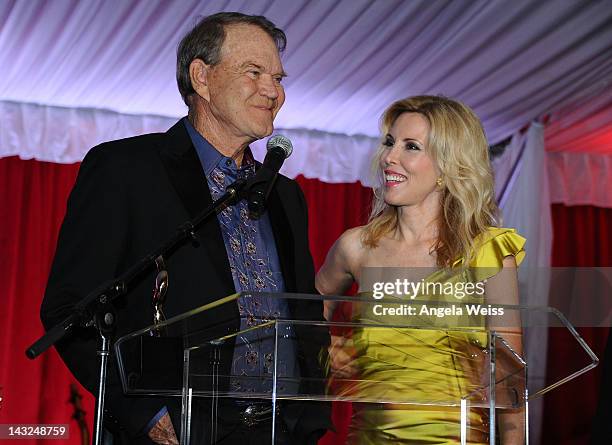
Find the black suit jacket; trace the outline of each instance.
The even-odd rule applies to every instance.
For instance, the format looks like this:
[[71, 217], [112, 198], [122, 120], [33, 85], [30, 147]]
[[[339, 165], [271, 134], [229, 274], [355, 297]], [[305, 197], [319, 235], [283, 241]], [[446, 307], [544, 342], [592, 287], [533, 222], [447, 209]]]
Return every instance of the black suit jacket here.
[[[117, 276], [172, 235], [180, 224], [193, 218], [213, 201], [198, 157], [183, 123], [179, 121], [167, 133], [151, 134], [101, 144], [90, 151], [82, 162], [75, 186], [70, 195], [41, 311], [42, 322], [48, 330], [69, 314], [72, 306], [101, 283]], [[235, 292], [225, 248], [217, 219], [213, 217], [198, 231], [199, 247], [186, 243], [166, 261], [170, 284], [164, 308], [168, 318]], [[306, 202], [300, 188], [294, 181], [279, 175], [270, 196], [268, 210], [287, 292], [315, 293], [313, 264], [308, 243]], [[148, 421], [169, 401], [123, 396], [112, 361], [106, 398], [106, 420], [132, 435], [141, 434]], [[96, 394], [98, 361], [96, 355], [98, 339], [93, 329], [78, 329], [56, 347], [70, 370], [83, 385]], [[134, 286], [127, 296], [117, 299], [118, 322], [116, 338], [153, 323], [151, 299], [154, 276], [153, 271]], [[300, 347], [302, 374], [315, 377], [322, 372], [317, 359], [317, 349], [302, 341], [309, 333], [303, 329], [297, 332]], [[311, 410], [303, 405], [290, 411], [298, 424], [303, 422], [316, 430], [329, 425], [328, 407]], [[290, 301], [292, 318], [322, 320], [322, 306], [318, 301]], [[226, 305], [214, 315], [236, 327], [238, 323], [237, 304]]]

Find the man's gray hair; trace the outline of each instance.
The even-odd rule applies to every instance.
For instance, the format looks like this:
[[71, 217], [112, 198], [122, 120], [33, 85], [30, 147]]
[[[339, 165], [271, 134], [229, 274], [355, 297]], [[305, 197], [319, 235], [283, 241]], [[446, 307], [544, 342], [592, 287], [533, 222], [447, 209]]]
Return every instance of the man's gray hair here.
[[196, 24], [183, 38], [177, 47], [177, 59], [176, 76], [179, 91], [185, 103], [190, 107], [189, 97], [195, 93], [190, 79], [189, 66], [194, 59], [201, 59], [208, 65], [217, 65], [221, 59], [221, 50], [225, 37], [224, 26], [234, 24], [248, 24], [257, 26], [266, 32], [274, 41], [280, 53], [285, 50], [286, 44], [286, 36], [283, 30], [277, 28], [275, 24], [263, 16], [248, 15], [236, 12], [223, 12], [205, 17]]

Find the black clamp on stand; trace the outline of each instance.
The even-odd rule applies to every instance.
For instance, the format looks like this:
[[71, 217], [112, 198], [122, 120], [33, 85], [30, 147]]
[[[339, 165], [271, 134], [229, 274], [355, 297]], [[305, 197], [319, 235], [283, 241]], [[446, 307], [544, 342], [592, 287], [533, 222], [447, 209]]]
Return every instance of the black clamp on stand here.
[[99, 303], [93, 316], [94, 324], [101, 338], [100, 347], [96, 354], [100, 357], [99, 382], [97, 398], [94, 429], [94, 444], [100, 444], [102, 439], [103, 424], [105, 397], [107, 368], [111, 345], [117, 321], [117, 317], [115, 309], [113, 305], [108, 299], [106, 295], [102, 295], [99, 299]]
[[99, 380], [94, 423], [94, 445], [100, 445], [102, 439], [107, 368], [114, 331], [117, 324], [117, 316], [113, 303], [114, 299], [129, 292], [131, 284], [155, 267], [157, 258], [161, 256], [166, 258], [183, 245], [189, 242], [195, 246], [199, 245], [196, 232], [203, 223], [220, 210], [239, 201], [259, 179], [256, 175], [248, 181], [242, 180], [236, 181], [226, 189], [226, 193], [204, 210], [193, 220], [181, 225], [174, 236], [165, 242], [153, 252], [140, 260], [118, 278], [100, 285], [73, 308], [73, 312], [65, 319], [49, 330], [26, 350], [26, 356], [32, 360], [70, 333], [75, 326], [94, 327], [98, 332], [100, 339], [100, 345], [97, 353], [100, 357]]

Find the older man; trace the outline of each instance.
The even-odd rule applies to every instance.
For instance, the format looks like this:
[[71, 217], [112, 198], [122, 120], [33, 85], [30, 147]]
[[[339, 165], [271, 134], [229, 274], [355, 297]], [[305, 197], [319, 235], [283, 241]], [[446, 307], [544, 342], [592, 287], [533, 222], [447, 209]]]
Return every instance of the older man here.
[[[285, 33], [264, 17], [221, 12], [203, 19], [181, 41], [177, 55], [177, 79], [180, 92], [190, 111], [165, 134], [152, 134], [106, 143], [92, 149], [84, 159], [75, 186], [71, 194], [41, 312], [44, 325], [49, 328], [66, 316], [73, 305], [100, 283], [116, 276], [171, 235], [181, 223], [194, 217], [220, 195], [233, 180], [251, 177], [257, 169], [248, 144], [271, 134], [274, 118], [286, 99], [281, 80], [285, 75], [279, 54], [285, 47]], [[307, 209], [303, 195], [296, 182], [279, 175], [268, 200], [268, 212], [256, 220], [249, 215], [244, 201], [230, 207], [205, 223], [199, 233], [200, 247], [184, 246], [171, 255], [166, 264], [171, 283], [164, 310], [169, 317], [241, 290], [314, 293], [314, 271], [307, 238]], [[123, 396], [112, 361], [106, 400], [106, 426], [129, 443], [176, 443], [175, 431], [179, 424], [175, 401]], [[93, 393], [97, 385], [96, 334], [83, 328], [56, 346], [72, 373]], [[287, 406], [286, 413], [280, 413], [287, 423], [287, 439], [294, 443], [315, 443], [329, 423], [328, 409], [304, 404]], [[118, 336], [152, 324], [151, 286], [153, 274], [140, 281], [127, 296], [118, 301]], [[242, 423], [242, 411], [253, 406], [225, 404], [221, 411], [223, 425], [217, 437], [225, 443], [270, 443], [264, 424]], [[322, 306], [316, 302], [272, 301], [269, 311], [277, 315], [322, 320]], [[297, 356], [288, 358], [303, 376], [318, 376], [322, 372], [315, 356], [297, 332]], [[263, 359], [264, 344], [248, 351], [250, 360], [246, 361], [242, 350], [234, 350], [233, 371], [247, 376]], [[240, 327], [240, 314], [249, 310], [249, 302], [240, 300], [235, 305], [227, 305], [215, 316], [229, 321], [236, 328]]]

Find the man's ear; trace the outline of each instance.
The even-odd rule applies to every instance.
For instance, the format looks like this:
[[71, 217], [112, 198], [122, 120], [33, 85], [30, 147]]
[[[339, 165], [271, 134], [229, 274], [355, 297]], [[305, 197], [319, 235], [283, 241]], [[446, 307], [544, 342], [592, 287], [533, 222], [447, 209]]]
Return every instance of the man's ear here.
[[204, 61], [200, 59], [195, 59], [190, 63], [189, 70], [190, 78], [194, 91], [202, 98], [208, 102], [210, 99], [210, 94], [208, 86], [208, 77], [210, 70], [210, 66], [204, 63]]

